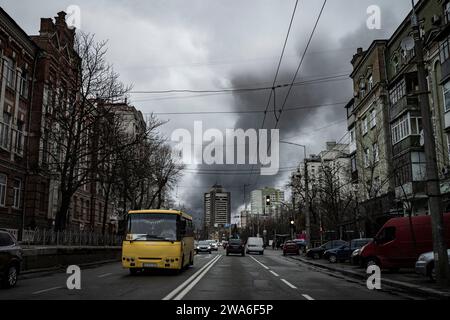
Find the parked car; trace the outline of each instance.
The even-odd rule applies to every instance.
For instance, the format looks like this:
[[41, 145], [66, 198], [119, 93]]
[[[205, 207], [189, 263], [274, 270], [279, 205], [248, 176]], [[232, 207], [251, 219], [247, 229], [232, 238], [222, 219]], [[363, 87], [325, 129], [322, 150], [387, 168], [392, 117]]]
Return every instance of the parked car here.
[[[421, 254], [416, 262], [415, 267], [416, 274], [417, 273], [430, 278], [430, 280], [435, 281], [436, 279], [434, 260], [434, 252], [429, 252]], [[450, 267], [450, 249], [448, 249], [447, 253], [449, 257], [448, 259], [449, 265]]]
[[262, 238], [256, 237], [249, 237], [246, 244], [246, 250], [245, 250], [247, 254], [252, 253], [258, 253], [262, 255], [264, 254], [264, 242]]
[[283, 254], [284, 256], [289, 255], [289, 254], [300, 255], [300, 250], [297, 243], [294, 241], [288, 240], [290, 241], [286, 241], [283, 246]]
[[197, 254], [203, 252], [207, 252], [211, 254], [212, 249], [210, 245], [209, 241], [200, 241], [195, 249], [195, 250]]
[[22, 260], [22, 249], [18, 244], [14, 236], [5, 230], [0, 229], [0, 282], [2, 287], [9, 288], [13, 287], [16, 285], [20, 271]]
[[216, 241], [214, 240], [208, 240], [208, 241], [210, 245], [212, 250], [214, 251], [218, 251], [218, 245]]
[[230, 254], [240, 254], [243, 256], [245, 256], [245, 247], [241, 240], [239, 239], [230, 239], [227, 246], [226, 250], [226, 254], [227, 256]]
[[337, 248], [330, 249], [325, 251], [322, 258], [328, 259], [330, 263], [343, 262], [351, 259], [351, 256], [354, 251], [362, 247], [374, 239], [357, 239], [351, 240], [349, 244], [346, 244]]
[[[406, 217], [390, 219], [379, 231], [372, 242], [363, 247], [361, 254], [362, 263], [364, 266], [376, 264], [383, 269], [388, 269], [392, 271], [396, 271], [401, 268], [414, 268], [416, 262], [421, 254], [432, 251], [433, 249], [431, 223], [431, 216], [417, 216], [415, 217]], [[445, 233], [447, 246], [450, 247], [450, 213], [445, 213], [444, 216]]]
[[331, 249], [340, 247], [344, 245], [349, 244], [345, 241], [341, 240], [335, 240], [327, 242], [319, 247], [311, 249], [308, 250], [306, 256], [315, 259], [321, 259], [323, 255], [326, 250], [330, 250]]

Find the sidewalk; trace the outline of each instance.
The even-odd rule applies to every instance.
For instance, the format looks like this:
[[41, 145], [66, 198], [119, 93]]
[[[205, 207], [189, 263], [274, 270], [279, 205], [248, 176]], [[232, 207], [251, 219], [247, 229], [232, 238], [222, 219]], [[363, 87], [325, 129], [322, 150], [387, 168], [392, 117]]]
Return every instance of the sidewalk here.
[[[408, 270], [404, 269], [397, 273], [383, 272], [381, 280], [382, 286], [385, 285], [412, 294], [437, 299], [450, 299], [450, 289], [446, 290], [441, 288], [426, 278], [415, 273], [413, 269]], [[304, 257], [290, 256], [291, 259], [297, 260], [305, 264], [327, 271], [336, 272], [346, 276], [362, 280], [367, 280], [367, 275], [364, 269], [345, 263], [340, 263], [332, 264], [325, 260], [314, 260]]]

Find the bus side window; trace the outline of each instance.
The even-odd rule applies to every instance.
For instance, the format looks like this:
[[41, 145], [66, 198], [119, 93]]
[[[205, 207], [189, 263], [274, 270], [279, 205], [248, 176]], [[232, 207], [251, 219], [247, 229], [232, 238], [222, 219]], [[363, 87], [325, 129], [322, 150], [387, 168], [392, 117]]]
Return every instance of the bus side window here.
[[186, 234], [187, 228], [187, 224], [185, 219], [182, 219], [180, 222], [180, 233], [183, 238]]

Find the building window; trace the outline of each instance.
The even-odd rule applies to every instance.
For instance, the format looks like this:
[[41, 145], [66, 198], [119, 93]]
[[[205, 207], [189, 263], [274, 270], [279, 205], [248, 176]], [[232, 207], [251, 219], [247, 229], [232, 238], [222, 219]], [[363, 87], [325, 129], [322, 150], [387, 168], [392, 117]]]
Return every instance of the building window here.
[[445, 23], [449, 23], [450, 21], [450, 1], [449, 1], [445, 4], [444, 9], [444, 11]]
[[367, 147], [364, 151], [364, 164], [365, 168], [368, 168], [370, 165], [370, 152], [368, 148]]
[[411, 135], [417, 136], [421, 134], [422, 128], [422, 119], [419, 117], [411, 117], [409, 113], [400, 118], [393, 124], [392, 129], [392, 134], [393, 144], [397, 143]]
[[362, 79], [359, 84], [359, 88], [360, 98], [363, 98], [365, 96], [366, 92], [366, 86], [365, 81], [366, 80]]
[[392, 129], [392, 134], [393, 144], [396, 144], [410, 135], [409, 117], [409, 113], [400, 118], [393, 124]]
[[441, 64], [442, 64], [447, 61], [450, 57], [450, 40], [448, 36], [444, 41], [441, 42], [439, 46], [440, 50], [440, 60]]
[[373, 76], [374, 75], [370, 74], [367, 81], [368, 85], [368, 91], [370, 92], [373, 88], [374, 83], [373, 82]]
[[13, 189], [13, 193], [14, 197], [13, 198], [13, 208], [19, 209], [20, 207], [21, 209], [22, 191], [22, 182], [20, 179], [16, 179], [14, 180]]
[[375, 127], [376, 127], [377, 123], [377, 113], [375, 109], [373, 109], [370, 113], [370, 127], [371, 129]]
[[374, 163], [380, 162], [379, 161], [379, 150], [378, 143], [374, 143], [376, 144], [373, 144], [373, 155]]
[[362, 131], [363, 135], [364, 135], [368, 133], [368, 125], [367, 118], [364, 118], [362, 121]]
[[7, 176], [4, 174], [0, 174], [0, 205], [1, 207], [5, 207], [6, 205], [6, 200], [7, 182]]
[[450, 81], [449, 81], [445, 83], [443, 87], [444, 95], [444, 104], [445, 112], [446, 112], [450, 111]]
[[390, 90], [390, 94], [389, 92], [391, 104], [394, 105], [406, 95], [406, 82], [403, 78], [398, 84], [396, 84], [394, 88]]
[[24, 123], [19, 121], [18, 123], [17, 130], [14, 129], [13, 131], [14, 135], [13, 136], [13, 147], [14, 153], [19, 154], [17, 155], [21, 156], [23, 155], [24, 145], [24, 135], [23, 131]]
[[21, 75], [19, 80], [20, 84], [20, 95], [25, 98], [29, 97], [28, 96], [28, 76], [26, 72], [24, 70]]
[[9, 150], [10, 144], [10, 132], [11, 120], [11, 116], [8, 112], [4, 112], [3, 118], [3, 122], [0, 123], [0, 147]]
[[355, 173], [357, 170], [357, 162], [356, 157], [354, 154], [351, 158], [351, 167], [352, 173]]
[[392, 59], [393, 67], [394, 74], [398, 74], [397, 73], [399, 70], [399, 60], [398, 56], [394, 56], [393, 61]]
[[415, 181], [425, 181], [426, 179], [426, 163], [425, 154], [422, 152], [413, 152], [411, 153], [412, 173], [412, 180]]
[[5, 58], [4, 61], [4, 78], [5, 76], [7, 86], [11, 88], [11, 89], [15, 89], [15, 77], [14, 64], [12, 60], [8, 58]]

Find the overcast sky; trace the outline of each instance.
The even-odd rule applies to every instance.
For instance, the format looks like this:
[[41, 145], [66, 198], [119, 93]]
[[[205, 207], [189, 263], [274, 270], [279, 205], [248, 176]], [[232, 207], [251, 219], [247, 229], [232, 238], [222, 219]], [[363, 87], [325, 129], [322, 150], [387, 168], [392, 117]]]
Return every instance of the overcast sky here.
[[[121, 76], [123, 82], [133, 84], [135, 91], [182, 89], [211, 90], [234, 87], [271, 86], [294, 5], [296, 0], [183, 0], [117, 1], [7, 0], [2, 2], [2, 6], [28, 34], [38, 34], [40, 17], [52, 17], [70, 5], [78, 5], [81, 10], [81, 28], [84, 32], [95, 33], [98, 40], [109, 39], [109, 59]], [[329, 0], [298, 77], [297, 81], [347, 74], [351, 72], [350, 61], [358, 46], [366, 48], [372, 40], [388, 37], [402, 21], [410, 8], [410, 0]], [[327, 141], [338, 140], [346, 134], [346, 115], [343, 103], [349, 101], [352, 96], [352, 86], [349, 80], [339, 78], [338, 80], [295, 87], [285, 108], [303, 106], [324, 106], [283, 113], [279, 126], [282, 139], [307, 145], [309, 154], [318, 153]], [[144, 113], [179, 112], [265, 110], [269, 92], [212, 95], [192, 94], [132, 94], [132, 104]], [[200, 175], [193, 172], [196, 167], [190, 165], [174, 194], [178, 203], [192, 209], [195, 216], [203, 213], [203, 193], [216, 181], [232, 192], [233, 216], [243, 204], [243, 184], [252, 184], [247, 190], [265, 186], [285, 187], [289, 173], [285, 170], [275, 177], [261, 177], [246, 175]], [[300, 0], [277, 84], [290, 83], [323, 2], [318, 0]], [[226, 128], [260, 129], [263, 114], [197, 114], [193, 115], [160, 115], [162, 119], [171, 120], [162, 130], [168, 137], [177, 127], [192, 131], [194, 121], [203, 121], [204, 128], [216, 128], [224, 132]], [[303, 158], [302, 149], [282, 144], [280, 166], [284, 168], [296, 166]], [[371, 4], [381, 7], [381, 30], [370, 30], [366, 27], [367, 9]], [[273, 114], [268, 114], [265, 128], [273, 128], [275, 123]], [[280, 104], [286, 91], [278, 91], [277, 98]], [[223, 166], [220, 170], [235, 170], [236, 168]], [[248, 170], [250, 166], [239, 166], [239, 170]], [[217, 167], [200, 166], [204, 169], [213, 169]]]

